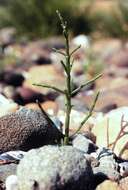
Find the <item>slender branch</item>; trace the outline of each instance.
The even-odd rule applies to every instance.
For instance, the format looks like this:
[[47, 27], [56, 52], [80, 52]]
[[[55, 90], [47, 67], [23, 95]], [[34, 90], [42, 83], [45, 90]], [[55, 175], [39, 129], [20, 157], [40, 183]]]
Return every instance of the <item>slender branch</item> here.
[[60, 62], [62, 65], [66, 73], [67, 73], [67, 68], [64, 62], [63, 61], [62, 59]]
[[121, 150], [119, 154], [119, 157], [121, 157], [124, 152], [128, 147], [128, 142], [126, 142]]
[[109, 118], [107, 118], [107, 148], [109, 148]]
[[67, 25], [67, 21], [64, 21], [64, 20], [59, 11], [57, 10], [56, 12], [60, 20], [62, 29], [63, 30], [63, 34], [65, 38], [68, 38], [68, 32]]
[[38, 84], [34, 84], [32, 85], [43, 87], [52, 89], [60, 93], [64, 94], [66, 93], [62, 90], [56, 87], [50, 85]]
[[113, 145], [112, 150], [113, 151], [114, 151], [117, 143], [123, 136], [127, 135], [127, 132], [124, 131], [127, 126], [128, 126], [128, 122], [124, 122], [126, 123], [123, 125], [124, 121], [124, 115], [122, 115], [121, 120], [121, 127], [119, 132], [114, 142], [110, 144]]
[[90, 84], [94, 82], [103, 75], [101, 74], [98, 75], [94, 78], [90, 80], [84, 84], [83, 84], [76, 89], [72, 92], [72, 96], [81, 91], [84, 87], [89, 85]]
[[72, 78], [71, 77], [71, 58], [70, 54], [69, 37], [67, 25], [67, 22], [63, 20], [63, 18], [60, 13], [59, 11], [56, 11], [60, 20], [62, 29], [63, 30], [63, 34], [65, 39], [66, 52], [64, 53], [66, 54], [65, 57], [65, 65], [64, 62], [61, 62], [61, 63], [63, 66], [66, 72], [66, 89], [65, 93], [66, 105], [66, 109], [65, 126], [65, 130], [64, 145], [68, 145], [69, 143], [69, 132], [70, 118], [71, 108], [72, 110], [71, 97], [72, 95], [71, 94], [72, 90], [71, 85]]
[[80, 124], [80, 125], [76, 131], [71, 137], [77, 134], [81, 129], [85, 123], [86, 121], [87, 123], [87, 121], [91, 116], [97, 101], [99, 96], [99, 92], [98, 92], [95, 97], [92, 105], [90, 109], [88, 114], [86, 116], [82, 121]]
[[57, 53], [61, 54], [61, 55], [65, 56], [67, 55], [63, 52], [55, 48], [53, 48], [51, 49]]
[[74, 57], [71, 62], [70, 68], [72, 69], [74, 62]]
[[[51, 119], [47, 113], [46, 111], [45, 113], [45, 111], [41, 105], [39, 101], [40, 100], [36, 100], [36, 104], [37, 103], [39, 108], [41, 111], [43, 115], [43, 117], [44, 115], [48, 122], [49, 121], [53, 126], [57, 126], [56, 125]], [[62, 136], [63, 137], [64, 137], [63, 133]], [[63, 139], [62, 137], [61, 141]], [[61, 132], [62, 132], [62, 131], [61, 130]]]
[[39, 100], [36, 100], [36, 102], [38, 105], [38, 106], [43, 114], [43, 115], [47, 115], [40, 103]]
[[78, 47], [73, 50], [70, 54], [71, 57], [77, 50], [81, 48], [81, 45], [78, 46]]

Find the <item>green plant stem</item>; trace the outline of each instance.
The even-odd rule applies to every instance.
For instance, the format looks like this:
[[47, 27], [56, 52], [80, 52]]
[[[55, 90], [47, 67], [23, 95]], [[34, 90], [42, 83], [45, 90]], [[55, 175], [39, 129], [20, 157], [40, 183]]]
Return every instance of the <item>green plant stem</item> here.
[[55, 48], [52, 48], [52, 50], [59, 54], [64, 55], [62, 56], [66, 56], [67, 55], [63, 52]]
[[62, 90], [56, 87], [50, 85], [38, 84], [34, 84], [32, 85], [43, 87], [52, 89], [60, 93], [64, 94], [66, 93]]
[[[68, 33], [67, 22], [64, 21], [63, 18], [58, 10], [56, 11], [60, 20], [62, 29], [63, 30], [63, 34], [65, 39], [66, 48], [65, 57], [65, 61], [66, 63], [61, 62], [65, 70], [66, 74], [66, 88], [65, 93], [66, 105], [66, 109], [65, 126], [65, 130], [64, 145], [68, 145], [69, 143], [69, 133], [70, 119], [70, 115], [72, 107], [71, 100], [72, 93], [71, 80], [72, 82], [71, 75], [71, 66], [70, 59], [71, 59], [69, 43], [69, 37]], [[76, 51], [75, 49], [74, 53]]]
[[[65, 129], [64, 140], [63, 144], [66, 145], [70, 144], [69, 143], [69, 133], [70, 119], [71, 115], [72, 103], [71, 99], [73, 95], [81, 90], [81, 89], [90, 84], [100, 77], [101, 77], [101, 74], [92, 79], [84, 84], [78, 87], [77, 89], [73, 90], [72, 89], [72, 82], [71, 71], [73, 64], [74, 60], [72, 56], [80, 47], [79, 45], [77, 48], [76, 48], [70, 53], [69, 35], [68, 33], [67, 22], [64, 21], [59, 11], [57, 11], [58, 16], [60, 20], [63, 33], [65, 40], [66, 49], [65, 52], [63, 52], [59, 50], [54, 49], [56, 52], [64, 56], [64, 60], [65, 61], [61, 60], [61, 63], [65, 72], [66, 76], [66, 85], [65, 90], [62, 90], [54, 86], [41, 84], [33, 84], [33, 85], [49, 88], [63, 94], [65, 97], [66, 102], [65, 109], [66, 114], [65, 119]], [[85, 123], [91, 116], [98, 98], [99, 94], [98, 92], [91, 107], [88, 114], [81, 123], [77, 130], [76, 130], [75, 134], [79, 132]], [[40, 104], [38, 103], [39, 106], [42, 111], [43, 113], [43, 111]]]
[[69, 133], [70, 119], [71, 107], [72, 109], [71, 100], [71, 73], [70, 58], [69, 45], [69, 41], [68, 32], [65, 33], [66, 47], [66, 67], [67, 69], [66, 76], [67, 74], [66, 83], [67, 88], [65, 97], [66, 99], [66, 110], [65, 125], [65, 132], [64, 145], [70, 144], [69, 143]]
[[92, 105], [90, 109], [88, 114], [87, 115], [80, 124], [80, 125], [73, 135], [70, 137], [72, 137], [78, 133], [81, 129], [83, 126], [91, 116], [97, 101], [99, 96], [99, 91], [96, 95]]
[[81, 85], [76, 89], [72, 92], [72, 96], [81, 91], [84, 87], [89, 85], [90, 84], [94, 82], [103, 75], [101, 74], [98, 75], [94, 78], [90, 80], [84, 84]]
[[77, 50], [81, 48], [81, 45], [80, 45], [70, 53], [70, 56], [72, 56]]

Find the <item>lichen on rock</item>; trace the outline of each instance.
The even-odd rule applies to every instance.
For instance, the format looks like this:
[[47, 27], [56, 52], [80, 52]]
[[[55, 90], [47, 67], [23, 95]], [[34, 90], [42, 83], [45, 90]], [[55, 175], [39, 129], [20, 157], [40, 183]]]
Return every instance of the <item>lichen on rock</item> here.
[[91, 186], [93, 173], [89, 162], [85, 157], [83, 153], [77, 149], [72, 147], [73, 146], [44, 146], [43, 148], [30, 150], [21, 161], [19, 165], [18, 164], [17, 174], [18, 178], [19, 190], [26, 190], [37, 189], [35, 188], [42, 190], [76, 190], [92, 190]]

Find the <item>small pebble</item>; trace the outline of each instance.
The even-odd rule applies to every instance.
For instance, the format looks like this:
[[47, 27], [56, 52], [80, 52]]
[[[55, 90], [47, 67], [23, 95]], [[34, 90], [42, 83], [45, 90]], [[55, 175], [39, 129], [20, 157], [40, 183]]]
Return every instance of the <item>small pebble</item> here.
[[18, 179], [16, 175], [12, 175], [8, 176], [5, 183], [6, 189], [7, 190], [18, 190]]

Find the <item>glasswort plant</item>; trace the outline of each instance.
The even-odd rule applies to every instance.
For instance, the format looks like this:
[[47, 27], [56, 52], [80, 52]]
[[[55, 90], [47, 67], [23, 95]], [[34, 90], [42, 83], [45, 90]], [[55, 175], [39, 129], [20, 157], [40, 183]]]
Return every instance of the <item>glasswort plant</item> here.
[[[66, 20], [65, 22], [59, 11], [57, 9], [57, 14], [60, 20], [64, 38], [65, 38], [65, 52], [63, 52], [57, 49], [53, 49], [55, 52], [60, 54], [64, 56], [64, 60], [61, 60], [60, 64], [61, 63], [66, 75], [66, 85], [65, 90], [62, 90], [54, 86], [42, 84], [34, 84], [34, 85], [52, 89], [64, 95], [65, 97], [66, 102], [65, 106], [66, 108], [65, 125], [64, 144], [64, 145], [68, 145], [69, 143], [69, 136], [70, 120], [71, 110], [73, 106], [72, 103], [72, 96], [79, 92], [86, 86], [90, 84], [96, 80], [100, 77], [101, 77], [101, 74], [98, 75], [84, 84], [81, 85], [77, 88], [73, 90], [72, 87], [72, 82], [71, 71], [73, 64], [74, 61], [72, 56], [81, 46], [76, 47], [71, 53], [70, 50], [69, 36], [67, 22]], [[76, 131], [73, 135], [74, 135], [80, 131], [82, 127], [85, 123], [91, 116], [98, 98], [99, 94], [99, 92], [98, 92], [95, 97], [92, 105], [88, 113], [85, 118], [81, 121], [80, 125]]]

